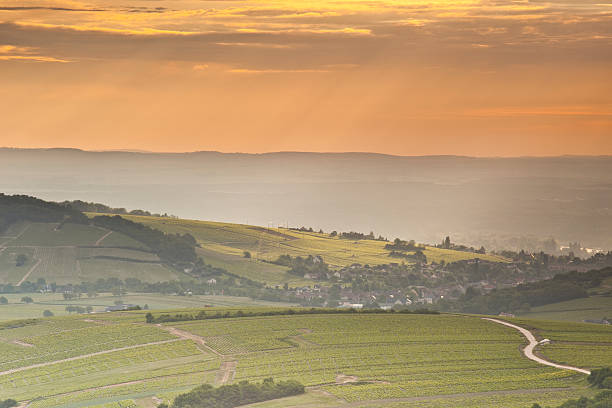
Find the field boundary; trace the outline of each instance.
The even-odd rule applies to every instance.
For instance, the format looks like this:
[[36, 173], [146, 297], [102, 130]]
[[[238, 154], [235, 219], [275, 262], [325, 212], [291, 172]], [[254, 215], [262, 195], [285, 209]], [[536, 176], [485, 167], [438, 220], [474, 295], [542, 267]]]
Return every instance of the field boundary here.
[[592, 373], [588, 370], [571, 366], [558, 364], [544, 359], [535, 355], [534, 352], [535, 347], [539, 344], [534, 335], [528, 330], [524, 328], [502, 320], [491, 318], [482, 318], [484, 319], [516, 329], [529, 341], [529, 344], [522, 349], [522, 353], [529, 359], [534, 361], [540, 364], [562, 369], [574, 371], [589, 375]]

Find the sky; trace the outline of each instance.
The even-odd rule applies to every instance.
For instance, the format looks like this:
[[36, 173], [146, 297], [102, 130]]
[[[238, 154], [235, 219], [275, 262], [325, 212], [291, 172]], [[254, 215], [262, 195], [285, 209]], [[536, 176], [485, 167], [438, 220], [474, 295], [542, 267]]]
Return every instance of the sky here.
[[580, 154], [589, 155], [612, 154], [612, 1], [608, 0], [333, 0], [215, 0], [0, 0], [0, 147], [72, 147], [93, 150], [123, 149], [157, 151], [216, 150], [230, 152], [307, 151], [363, 151], [407, 155], [452, 154], [478, 156], [503, 156]]

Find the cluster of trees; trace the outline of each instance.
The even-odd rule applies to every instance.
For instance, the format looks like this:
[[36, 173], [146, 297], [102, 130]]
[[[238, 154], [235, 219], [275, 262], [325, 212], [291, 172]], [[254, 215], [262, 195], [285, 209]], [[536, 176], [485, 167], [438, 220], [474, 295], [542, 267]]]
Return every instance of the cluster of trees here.
[[293, 257], [289, 255], [282, 255], [275, 261], [271, 262], [275, 264], [285, 266], [290, 268], [288, 272], [295, 275], [303, 277], [307, 274], [314, 275], [318, 275], [319, 277], [326, 278], [329, 271], [328, 265], [323, 261], [322, 257], [309, 255], [308, 257], [300, 257], [302, 256]]
[[79, 314], [90, 313], [93, 311], [93, 307], [91, 306], [84, 307], [80, 306], [70, 305], [65, 307], [65, 310], [70, 314], [74, 312], [75, 313]]
[[395, 251], [414, 251], [418, 249], [418, 247], [415, 241], [414, 240], [406, 241], [396, 238], [392, 243], [386, 244], [384, 248], [388, 250]]
[[484, 246], [482, 246], [478, 249], [464, 245], [452, 243], [450, 238], [451, 237], [447, 236], [442, 240], [441, 244], [436, 245], [437, 248], [446, 249], [450, 249], [458, 251], [469, 252], [481, 254], [485, 254], [486, 250]]
[[167, 214], [152, 213], [145, 210], [137, 209], [129, 211], [124, 208], [114, 208], [101, 203], [87, 202], [80, 200], [74, 200], [72, 201], [65, 201], [60, 203], [60, 205], [74, 209], [81, 212], [100, 213], [110, 214], [127, 215], [149, 216], [160, 217], [171, 217]]
[[185, 313], [180, 313], [172, 315], [165, 313], [157, 316], [149, 312], [145, 315], [146, 322], [155, 324], [162, 323], [182, 321], [235, 318], [248, 317], [271, 316], [327, 314], [370, 314], [391, 313], [414, 314], [440, 314], [436, 311], [427, 309], [419, 309], [415, 310], [405, 309], [398, 310], [392, 309], [387, 310], [378, 308], [369, 308], [359, 309], [349, 308], [345, 309], [327, 308], [299, 308], [295, 309], [282, 309], [259, 311], [246, 310], [246, 312], [239, 310], [235, 312], [231, 311], [208, 313], [204, 309], [195, 314]]
[[496, 314], [503, 312], [528, 311], [530, 307], [537, 306], [580, 298], [588, 297], [588, 289], [598, 286], [605, 279], [612, 276], [612, 268], [607, 268], [600, 270], [595, 270], [584, 273], [571, 272], [557, 275], [550, 279], [518, 285], [516, 287], [494, 290], [488, 293], [481, 293], [471, 286], [456, 302], [444, 302], [440, 305], [445, 310], [461, 311], [471, 313]]
[[247, 381], [242, 381], [236, 384], [229, 385], [225, 385], [215, 388], [209, 384], [205, 384], [198, 387], [187, 393], [178, 395], [175, 399], [172, 405], [173, 408], [191, 408], [195, 407], [204, 408], [231, 408], [248, 404], [302, 394], [305, 392], [305, 387], [300, 383], [294, 380], [274, 382], [273, 378], [267, 378], [261, 383], [250, 383]]
[[7, 400], [0, 401], [0, 408], [10, 408], [18, 406], [18, 402], [16, 400], [12, 399], [5, 399]]
[[[361, 233], [359, 232], [351, 231], [349, 232], [342, 232], [336, 235], [341, 239], [356, 240], [371, 240], [384, 241], [388, 241], [387, 238], [380, 235], [377, 238], [372, 231], [368, 234]], [[334, 232], [330, 235], [335, 236]]]
[[136, 223], [118, 216], [96, 216], [91, 220], [95, 225], [120, 232], [146, 245], [152, 250], [163, 260], [174, 266], [183, 268], [188, 267], [198, 268], [203, 266], [203, 261], [197, 257], [195, 250], [197, 243], [194, 237], [189, 234], [166, 234], [161, 231], [151, 228], [142, 224]]
[[[32, 298], [28, 296], [24, 296], [19, 300], [23, 303], [30, 304], [28, 303], [33, 303], [33, 299]], [[0, 305], [4, 305], [9, 303], [7, 298], [3, 296], [1, 296], [0, 299]]]
[[391, 251], [389, 254], [390, 257], [408, 259], [415, 260], [415, 262], [422, 264], [427, 264], [427, 258], [423, 251], [419, 249], [418, 249], [413, 253], [407, 253], [400, 251]]
[[61, 227], [64, 222], [87, 223], [87, 217], [78, 211], [52, 202], [48, 202], [32, 197], [24, 195], [7, 195], [0, 193], [0, 232], [4, 230], [14, 223], [20, 221], [45, 222], [59, 222]]

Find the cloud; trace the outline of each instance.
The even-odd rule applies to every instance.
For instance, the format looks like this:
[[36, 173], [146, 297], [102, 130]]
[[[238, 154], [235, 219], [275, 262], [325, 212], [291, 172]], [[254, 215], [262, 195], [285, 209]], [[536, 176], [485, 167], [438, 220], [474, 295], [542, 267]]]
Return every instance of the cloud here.
[[46, 62], [50, 62], [67, 63], [72, 61], [52, 57], [36, 55], [0, 55], [0, 61], [23, 61]]

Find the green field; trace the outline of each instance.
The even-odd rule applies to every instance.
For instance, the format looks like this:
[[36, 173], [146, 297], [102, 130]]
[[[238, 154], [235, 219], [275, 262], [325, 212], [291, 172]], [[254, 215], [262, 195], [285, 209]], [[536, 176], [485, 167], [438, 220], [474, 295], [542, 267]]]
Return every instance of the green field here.
[[[194, 236], [202, 247], [199, 252], [208, 264], [224, 268], [230, 272], [250, 279], [269, 284], [279, 284], [288, 282], [293, 285], [304, 284], [312, 284], [312, 281], [287, 274], [287, 269], [267, 262], [276, 260], [280, 255], [302, 256], [319, 255], [333, 268], [340, 268], [356, 263], [374, 265], [402, 262], [388, 256], [391, 251], [384, 249], [386, 242], [370, 240], [352, 240], [342, 239], [323, 233], [295, 231], [283, 228], [268, 228], [239, 224], [142, 216], [123, 215], [124, 218], [170, 233], [188, 233]], [[494, 255], [485, 255], [437, 248], [426, 246], [423, 250], [429, 262], [450, 262], [478, 258], [498, 262], [506, 262], [504, 258]], [[244, 259], [243, 252], [250, 251], [252, 259]], [[97, 214], [87, 214], [92, 217]]]
[[[441, 407], [446, 406], [511, 408], [559, 402], [568, 398], [593, 394], [586, 386], [585, 375], [540, 365], [523, 357], [518, 348], [525, 341], [516, 330], [473, 316], [447, 315], [349, 314], [296, 315], [219, 319], [150, 325], [144, 323], [144, 312], [122, 312], [42, 319], [32, 322], [0, 322], [0, 399], [9, 398], [32, 402], [31, 407], [74, 407], [99, 406], [106, 408], [151, 407], [154, 400], [170, 400], [179, 393], [203, 382], [220, 385], [246, 379], [256, 381], [271, 376], [278, 380], [296, 379], [309, 387], [306, 395], [253, 405], [262, 408], [285, 407]], [[552, 345], [564, 339], [568, 347], [548, 350], [551, 359], [592, 367], [612, 364], [612, 356], [604, 350], [581, 346], [578, 341], [600, 342], [609, 349], [612, 327], [529, 320], [519, 322], [554, 340]], [[211, 308], [206, 313], [228, 310]]]
[[601, 320], [606, 317], [612, 320], [612, 296], [592, 296], [587, 298], [583, 298], [536, 307], [534, 307], [527, 313], [521, 314], [521, 318], [569, 321], [581, 322], [584, 320]]

